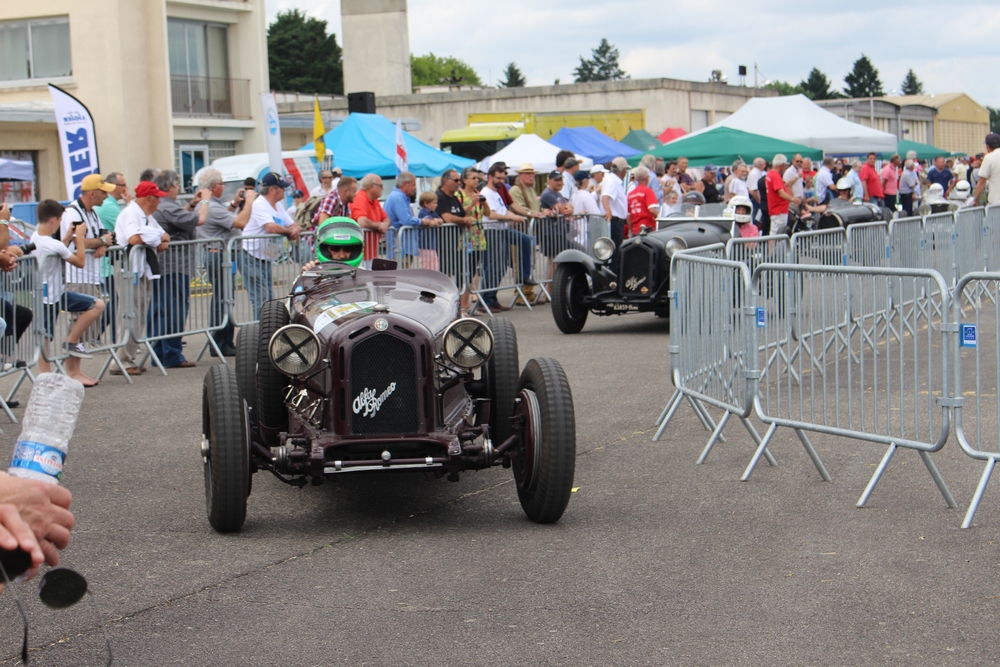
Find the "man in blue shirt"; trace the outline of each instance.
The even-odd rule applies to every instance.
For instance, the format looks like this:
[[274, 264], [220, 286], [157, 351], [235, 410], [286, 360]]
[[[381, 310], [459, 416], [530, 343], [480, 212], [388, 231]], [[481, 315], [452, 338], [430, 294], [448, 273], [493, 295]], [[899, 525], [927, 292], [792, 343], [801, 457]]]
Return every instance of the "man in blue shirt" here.
[[396, 179], [396, 186], [387, 198], [383, 207], [392, 228], [396, 230], [396, 235], [387, 235], [387, 248], [390, 258], [394, 255], [395, 236], [400, 235], [402, 239], [401, 243], [403, 264], [404, 268], [419, 255], [418, 235], [412, 231], [401, 236], [401, 231], [405, 227], [416, 227], [421, 225], [421, 220], [414, 215], [410, 204], [417, 188], [416, 177], [411, 172], [405, 171], [399, 174]]
[[935, 159], [934, 166], [927, 171], [926, 178], [929, 183], [937, 183], [941, 185], [944, 191], [944, 196], [947, 197], [955, 182], [955, 176], [946, 166], [944, 157], [939, 156]]

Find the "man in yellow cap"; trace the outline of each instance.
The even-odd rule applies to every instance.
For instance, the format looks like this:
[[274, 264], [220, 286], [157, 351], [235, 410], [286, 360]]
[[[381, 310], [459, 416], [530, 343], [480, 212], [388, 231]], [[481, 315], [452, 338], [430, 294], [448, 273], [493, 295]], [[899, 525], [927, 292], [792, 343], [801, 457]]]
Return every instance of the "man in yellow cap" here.
[[[84, 265], [81, 269], [68, 263], [65, 267], [65, 280], [68, 290], [100, 298], [102, 281], [100, 263], [100, 259], [112, 243], [112, 233], [103, 227], [97, 210], [109, 194], [115, 191], [117, 185], [106, 182], [99, 174], [90, 174], [84, 178], [80, 186], [81, 193], [79, 198], [65, 207], [60, 226], [60, 237], [74, 250], [75, 227], [82, 224], [85, 229], [85, 248], [94, 250], [93, 254], [88, 254]], [[86, 338], [92, 341], [102, 334], [107, 320], [103, 318], [87, 331]]]

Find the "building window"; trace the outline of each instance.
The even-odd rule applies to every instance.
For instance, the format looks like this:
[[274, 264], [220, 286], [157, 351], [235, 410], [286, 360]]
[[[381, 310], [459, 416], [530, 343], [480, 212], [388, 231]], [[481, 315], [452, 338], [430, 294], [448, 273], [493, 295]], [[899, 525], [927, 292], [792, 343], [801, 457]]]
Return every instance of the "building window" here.
[[69, 23], [68, 16], [48, 19], [0, 22], [0, 81], [10, 81], [52, 78], [70, 76], [72, 72]]
[[704, 110], [691, 110], [691, 132], [706, 128], [709, 124], [708, 111]]
[[228, 28], [224, 25], [168, 19], [168, 42], [170, 75], [175, 76], [222, 78], [229, 78], [228, 48]]

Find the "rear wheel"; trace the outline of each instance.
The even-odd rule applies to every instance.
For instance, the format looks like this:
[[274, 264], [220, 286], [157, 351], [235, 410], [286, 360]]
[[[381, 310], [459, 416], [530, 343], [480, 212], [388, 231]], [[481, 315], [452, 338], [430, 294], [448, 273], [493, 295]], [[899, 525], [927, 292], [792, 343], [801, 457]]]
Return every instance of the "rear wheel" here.
[[518, 400], [515, 410], [523, 425], [520, 442], [511, 455], [511, 461], [521, 506], [529, 519], [538, 523], [554, 523], [562, 516], [569, 502], [575, 472], [575, 417], [572, 397], [566, 376], [560, 364], [552, 358], [535, 358], [528, 361], [520, 378]]
[[559, 329], [564, 333], [571, 334], [580, 332], [585, 324], [590, 310], [584, 305], [583, 300], [590, 292], [585, 268], [579, 264], [569, 263], [561, 263], [556, 266], [552, 283], [552, 314]]
[[249, 457], [249, 445], [241, 399], [237, 385], [236, 372], [229, 366], [217, 365], [210, 368], [203, 383], [203, 437], [202, 452], [204, 464], [206, 497], [209, 522], [217, 532], [231, 532], [239, 530], [245, 521], [247, 501], [250, 486]]
[[260, 312], [256, 357], [256, 392], [257, 418], [259, 425], [263, 427], [260, 432], [266, 446], [271, 447], [279, 445], [277, 433], [287, 428], [288, 414], [282, 393], [289, 383], [288, 377], [281, 373], [271, 362], [268, 349], [271, 338], [276, 331], [289, 323], [289, 313], [281, 301], [269, 301], [264, 304]]
[[259, 325], [255, 323], [243, 325], [237, 335], [236, 344], [237, 349], [235, 362], [237, 382], [240, 394], [246, 404], [248, 412], [248, 419], [251, 429], [255, 433], [257, 429], [257, 393], [255, 379]]
[[519, 361], [516, 329], [511, 321], [503, 317], [492, 317], [487, 324], [494, 336], [494, 349], [486, 367], [488, 395], [490, 402], [490, 431], [492, 440], [498, 445], [507, 439], [512, 433], [511, 422], [518, 386]]

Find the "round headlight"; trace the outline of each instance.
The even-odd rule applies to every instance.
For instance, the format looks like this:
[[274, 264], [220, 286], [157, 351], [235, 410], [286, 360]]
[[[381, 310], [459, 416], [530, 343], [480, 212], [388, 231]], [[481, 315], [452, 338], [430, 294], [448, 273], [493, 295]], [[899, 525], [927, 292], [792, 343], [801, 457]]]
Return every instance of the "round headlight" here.
[[681, 237], [672, 237], [665, 243], [665, 251], [668, 257], [672, 257], [674, 253], [686, 249], [687, 245], [686, 241]]
[[605, 237], [600, 237], [595, 240], [593, 247], [594, 256], [600, 261], [606, 261], [611, 258], [615, 250], [615, 245], [612, 239]]
[[472, 318], [463, 318], [452, 323], [444, 333], [443, 342], [443, 351], [445, 356], [450, 362], [463, 369], [474, 369], [486, 363], [492, 354], [494, 343], [492, 332], [484, 323]]
[[312, 330], [304, 326], [296, 324], [290, 324], [276, 331], [269, 343], [269, 355], [272, 362], [283, 374], [294, 377], [306, 374], [315, 367], [320, 358], [321, 346], [319, 340]]

